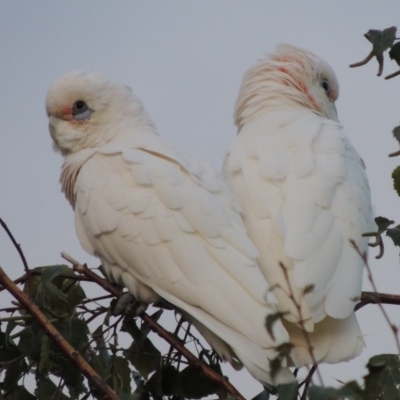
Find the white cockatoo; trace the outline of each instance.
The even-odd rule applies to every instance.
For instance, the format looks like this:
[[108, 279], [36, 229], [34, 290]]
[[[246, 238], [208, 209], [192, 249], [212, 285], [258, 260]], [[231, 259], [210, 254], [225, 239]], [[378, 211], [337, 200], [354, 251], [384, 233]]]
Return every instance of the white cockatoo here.
[[259, 265], [274, 293], [293, 347], [292, 358], [296, 366], [319, 362], [335, 363], [357, 357], [365, 344], [354, 313], [354, 307], [361, 293], [364, 262], [349, 241], [354, 241], [361, 252], [367, 252], [368, 239], [362, 237], [362, 233], [373, 230], [369, 187], [363, 162], [345, 134], [338, 120], [335, 105], [339, 89], [335, 74], [329, 65], [311, 52], [288, 45], [280, 45], [274, 54], [269, 55], [248, 70], [244, 77], [236, 104], [235, 117], [238, 133], [229, 148], [224, 165], [224, 176], [241, 204], [248, 233], [260, 252]]
[[75, 211], [76, 232], [83, 248], [89, 253], [98, 256], [110, 279], [126, 286], [140, 302], [147, 304], [163, 298], [187, 314], [220, 356], [237, 367], [243, 363], [255, 378], [265, 384], [289, 382], [295, 378], [285, 366], [271, 379], [270, 361], [278, 355], [276, 347], [290, 340], [281, 320], [272, 325], [273, 335], [269, 335], [265, 327], [266, 317], [277, 312], [274, 306], [266, 301], [267, 284], [257, 264], [258, 251], [248, 237], [239, 213], [240, 206], [222, 180], [209, 165], [181, 153], [160, 138], [151, 119], [128, 87], [110, 80], [103, 74], [79, 71], [68, 73], [55, 82], [48, 91], [46, 102], [50, 133], [65, 158], [61, 176], [62, 189]]

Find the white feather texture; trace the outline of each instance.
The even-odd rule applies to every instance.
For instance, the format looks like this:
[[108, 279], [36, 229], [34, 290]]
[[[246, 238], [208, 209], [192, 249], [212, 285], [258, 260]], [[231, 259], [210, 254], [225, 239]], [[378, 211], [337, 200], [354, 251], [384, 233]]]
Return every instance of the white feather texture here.
[[273, 380], [270, 375], [270, 361], [277, 356], [276, 346], [288, 341], [289, 337], [281, 321], [277, 321], [273, 327], [274, 339], [267, 332], [265, 326], [266, 316], [276, 312], [276, 306], [266, 302], [267, 284], [256, 262], [258, 250], [248, 237], [239, 213], [240, 206], [220, 177], [206, 164], [179, 152], [159, 137], [151, 120], [132, 91], [100, 74], [79, 71], [66, 74], [54, 83], [48, 92], [46, 106], [49, 117], [51, 135], [65, 157], [61, 179], [63, 190], [75, 211], [76, 231], [83, 248], [99, 257], [110, 279], [125, 285], [141, 302], [150, 303], [163, 298], [184, 312], [193, 322], [223, 359], [237, 366], [244, 364], [255, 378], [266, 384], [289, 382], [295, 378], [285, 366]]
[[[285, 313], [285, 326], [295, 347], [291, 355], [297, 367], [315, 361], [333, 363], [353, 358], [363, 350], [364, 342], [354, 312], [354, 306], [361, 293], [363, 261], [349, 242], [353, 239], [361, 252], [367, 252], [368, 239], [361, 237], [362, 233], [373, 230], [369, 187], [363, 163], [338, 122], [334, 103], [338, 95], [339, 87], [334, 73], [327, 63], [308, 51], [287, 45], [280, 45], [275, 52], [258, 63], [245, 74], [240, 90], [235, 113], [238, 134], [229, 147], [224, 166], [224, 176], [241, 203], [248, 232], [260, 252], [259, 265], [270, 286], [274, 286], [279, 310]], [[312, 344], [312, 355], [305, 339], [306, 330]]]

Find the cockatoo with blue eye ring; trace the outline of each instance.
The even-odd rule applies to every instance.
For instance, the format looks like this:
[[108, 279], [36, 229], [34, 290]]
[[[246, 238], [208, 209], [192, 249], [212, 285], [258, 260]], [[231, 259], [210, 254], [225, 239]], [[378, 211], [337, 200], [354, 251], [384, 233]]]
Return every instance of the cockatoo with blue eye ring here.
[[[373, 230], [369, 187], [363, 162], [345, 134], [338, 120], [335, 105], [339, 90], [337, 79], [332, 69], [325, 61], [308, 51], [288, 45], [279, 45], [275, 53], [268, 56], [249, 69], [244, 77], [236, 104], [235, 117], [238, 133], [228, 150], [224, 164], [224, 177], [242, 205], [247, 232], [260, 251], [259, 266], [277, 298], [279, 310], [284, 314], [283, 321], [293, 345], [292, 358], [296, 366], [319, 362], [335, 363], [357, 357], [364, 347], [364, 340], [354, 313], [354, 306], [360, 296], [364, 263], [350, 242], [354, 241], [361, 252], [367, 252], [368, 239], [362, 237], [362, 233]], [[305, 332], [311, 342], [311, 350], [305, 336]]]
[[194, 324], [219, 355], [237, 368], [243, 364], [255, 378], [265, 384], [291, 382], [295, 378], [285, 364], [272, 379], [270, 361], [279, 355], [276, 347], [288, 341], [289, 337], [281, 321], [274, 322], [271, 336], [265, 328], [266, 317], [276, 313], [276, 307], [265, 300], [268, 286], [257, 264], [258, 251], [248, 236], [240, 215], [240, 205], [217, 173], [208, 165], [180, 152], [160, 138], [152, 121], [130, 89], [99, 73], [79, 71], [68, 73], [57, 80], [48, 91], [46, 105], [51, 136], [65, 158], [61, 176], [62, 189], [74, 209], [76, 232], [83, 248], [89, 253], [99, 257], [106, 272], [113, 281], [123, 284], [142, 303], [149, 304], [163, 298], [183, 312]]

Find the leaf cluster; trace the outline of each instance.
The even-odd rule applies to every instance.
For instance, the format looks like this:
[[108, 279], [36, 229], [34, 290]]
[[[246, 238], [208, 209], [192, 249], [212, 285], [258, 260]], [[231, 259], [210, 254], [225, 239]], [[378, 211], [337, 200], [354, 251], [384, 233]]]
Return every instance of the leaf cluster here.
[[367, 365], [368, 373], [364, 378], [364, 383], [361, 387], [356, 381], [352, 381], [344, 385], [338, 389], [313, 386], [309, 389], [309, 400], [334, 400], [338, 399], [357, 400], [400, 400], [400, 364], [399, 355], [393, 354], [382, 354], [370, 358]]
[[[228, 398], [219, 385], [209, 379], [194, 365], [189, 365], [172, 347], [166, 355], [161, 353], [149, 338], [150, 328], [144, 324], [138, 325], [138, 319], [133, 315], [124, 315], [114, 316], [113, 312], [117, 305], [117, 301], [109, 296], [102, 300], [88, 299], [77, 274], [65, 264], [31, 269], [31, 277], [25, 281], [23, 290], [39, 308], [58, 331], [87, 361], [92, 367], [118, 395], [122, 399], [128, 400], [173, 398], [178, 399], [199, 399], [216, 393], [221, 398]], [[91, 397], [102, 399], [104, 395], [100, 390], [87, 384], [81, 372], [45, 334], [35, 319], [20, 306], [0, 310], [9, 313], [9, 317], [0, 319], [0, 399], [83, 399]], [[199, 357], [215, 371], [221, 375], [220, 359], [213, 352], [204, 348], [190, 332], [189, 325], [181, 319], [175, 333], [177, 337], [183, 331], [185, 338], [179, 340], [183, 343], [188, 340], [196, 343], [201, 352]], [[29, 374], [35, 379], [36, 387], [31, 393], [24, 381]], [[164, 310], [160, 309], [150, 317], [155, 321], [159, 319]], [[121, 334], [125, 334], [123, 347], [119, 342]], [[169, 305], [159, 304], [168, 310]], [[102, 322], [94, 324], [99, 317]]]

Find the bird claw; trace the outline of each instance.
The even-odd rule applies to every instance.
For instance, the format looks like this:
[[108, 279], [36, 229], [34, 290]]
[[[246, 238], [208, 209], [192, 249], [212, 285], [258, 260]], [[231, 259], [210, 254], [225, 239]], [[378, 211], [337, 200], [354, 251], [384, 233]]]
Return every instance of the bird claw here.
[[121, 314], [138, 316], [144, 312], [147, 308], [149, 306], [145, 303], [138, 302], [134, 296], [131, 293], [127, 292], [121, 295], [117, 301], [114, 307], [113, 311], [113, 315], [121, 315]]
[[148, 304], [144, 303], [138, 303], [138, 305], [134, 311], [135, 316], [139, 316], [147, 310]]

